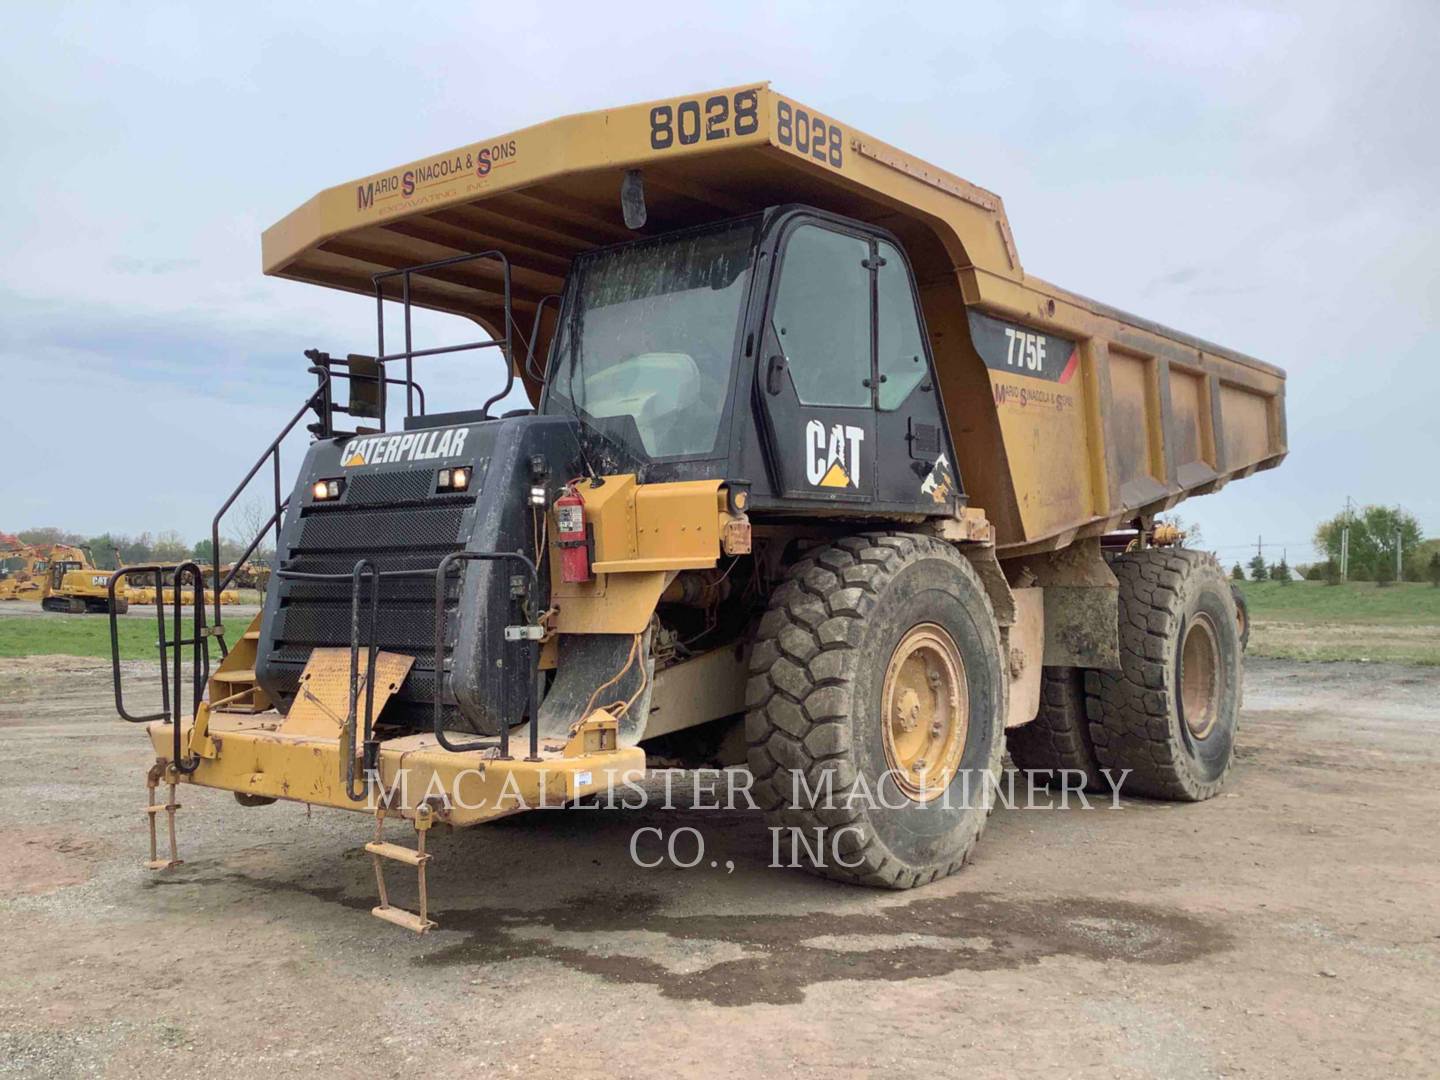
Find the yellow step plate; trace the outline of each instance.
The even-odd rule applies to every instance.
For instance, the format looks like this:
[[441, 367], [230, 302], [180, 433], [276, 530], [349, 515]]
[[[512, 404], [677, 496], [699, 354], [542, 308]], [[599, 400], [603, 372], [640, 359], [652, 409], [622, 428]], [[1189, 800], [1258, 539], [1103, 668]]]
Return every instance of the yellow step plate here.
[[435, 922], [427, 919], [422, 920], [417, 914], [391, 906], [378, 906], [372, 909], [372, 915], [422, 935], [438, 925]]
[[416, 850], [388, 842], [370, 842], [365, 845], [366, 852], [413, 866], [418, 866], [431, 857], [427, 854], [422, 855]]
[[237, 670], [216, 672], [210, 676], [212, 680], [219, 683], [242, 683], [247, 682], [252, 683], [256, 682], [256, 672], [252, 669], [241, 669]]
[[[350, 651], [345, 648], [315, 648], [301, 676], [297, 695], [280, 730], [284, 734], [337, 738], [348, 711], [350, 688]], [[414, 657], [381, 651], [376, 656], [373, 717], [379, 717], [389, 699], [400, 687], [414, 662]], [[357, 742], [365, 706], [365, 655], [362, 651], [356, 708], [357, 720]]]

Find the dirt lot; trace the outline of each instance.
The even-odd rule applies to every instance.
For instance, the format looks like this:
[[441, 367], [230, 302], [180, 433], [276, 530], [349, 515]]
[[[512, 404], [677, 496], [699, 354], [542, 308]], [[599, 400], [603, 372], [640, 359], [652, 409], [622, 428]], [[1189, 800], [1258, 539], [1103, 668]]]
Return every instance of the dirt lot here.
[[[9, 753], [0, 798], [0, 1075], [214, 1075], [475, 1076], [486, 1072], [578, 1076], [918, 1074], [1128, 1076], [1433, 1075], [1440, 1048], [1440, 797], [1437, 793], [1440, 669], [1251, 660], [1237, 768], [1227, 794], [1199, 807], [1124, 801], [1120, 810], [999, 811], [966, 872], [915, 894], [869, 893], [769, 867], [769, 841], [757, 814], [684, 811], [545, 812], [437, 840], [433, 890], [442, 929], [421, 940], [373, 919], [365, 819], [284, 804], [245, 810], [220, 792], [182, 791], [182, 867], [161, 877], [141, 870], [144, 739], [113, 716], [103, 660], [0, 660], [0, 723]], [[632, 831], [650, 825], [701, 829], [707, 860], [693, 870], [637, 868], [628, 855]]]

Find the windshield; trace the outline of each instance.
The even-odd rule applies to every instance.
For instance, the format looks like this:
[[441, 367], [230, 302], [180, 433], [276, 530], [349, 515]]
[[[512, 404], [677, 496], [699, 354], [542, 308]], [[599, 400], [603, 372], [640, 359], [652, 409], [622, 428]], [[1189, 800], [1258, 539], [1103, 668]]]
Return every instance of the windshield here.
[[577, 406], [596, 421], [627, 418], [634, 422], [600, 426], [649, 458], [708, 455], [714, 451], [730, 383], [731, 368], [751, 268], [758, 221], [752, 219], [715, 229], [642, 243], [578, 259], [569, 303], [555, 351], [547, 411], [564, 414]]

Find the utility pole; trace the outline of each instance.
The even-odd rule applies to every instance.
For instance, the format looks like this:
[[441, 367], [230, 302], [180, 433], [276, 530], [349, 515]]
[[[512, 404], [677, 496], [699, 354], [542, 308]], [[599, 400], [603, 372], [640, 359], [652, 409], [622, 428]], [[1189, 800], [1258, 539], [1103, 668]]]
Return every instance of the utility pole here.
[[1348, 581], [1349, 546], [1352, 498], [1347, 495], [1341, 535], [1340, 576], [1342, 581]]
[[1403, 568], [1401, 551], [1402, 539], [1402, 533], [1398, 531], [1395, 535], [1396, 557], [1396, 582], [1403, 582]]

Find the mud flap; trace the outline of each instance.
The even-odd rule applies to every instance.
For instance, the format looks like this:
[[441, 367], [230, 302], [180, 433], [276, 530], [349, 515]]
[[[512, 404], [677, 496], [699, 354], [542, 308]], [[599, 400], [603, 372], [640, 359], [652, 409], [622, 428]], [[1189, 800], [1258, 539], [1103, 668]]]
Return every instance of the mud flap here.
[[636, 638], [629, 634], [600, 634], [564, 635], [560, 638], [556, 677], [539, 709], [541, 739], [565, 739], [594, 695], [593, 708], [603, 708], [615, 702], [625, 702], [640, 689], [643, 677], [644, 689], [619, 719], [618, 742], [619, 747], [634, 746], [643, 738], [646, 718], [649, 714], [654, 681], [654, 660], [650, 652], [652, 632], [648, 628], [640, 637], [638, 658], [618, 681], [596, 695], [595, 690], [614, 678], [625, 666]]

